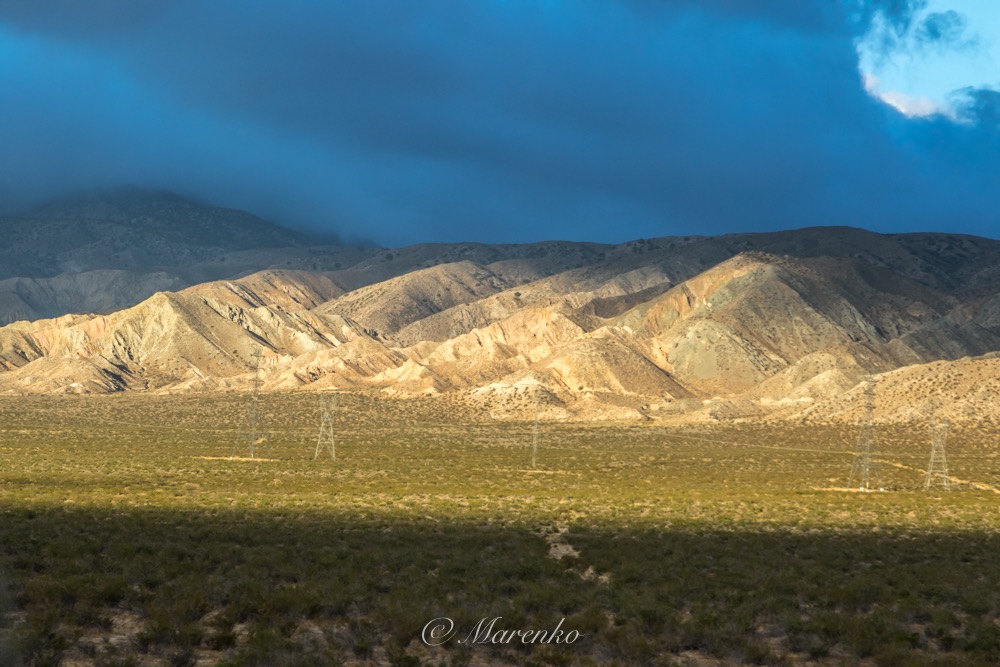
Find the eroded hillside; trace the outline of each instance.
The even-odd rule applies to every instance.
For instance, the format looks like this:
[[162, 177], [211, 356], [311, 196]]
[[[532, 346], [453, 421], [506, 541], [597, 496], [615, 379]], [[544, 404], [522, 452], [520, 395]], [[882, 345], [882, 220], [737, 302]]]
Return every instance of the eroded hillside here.
[[[134, 306], [107, 313], [16, 322], [0, 330], [0, 392], [198, 391], [247, 388], [254, 349], [263, 349], [262, 376], [267, 390], [331, 389], [387, 392], [395, 396], [459, 395], [465, 407], [498, 418], [523, 418], [539, 402], [548, 418], [729, 419], [772, 417], [821, 420], [854, 418], [856, 386], [868, 375], [877, 375], [894, 402], [880, 411], [890, 420], [921, 409], [920, 396], [932, 394], [949, 405], [937, 408], [961, 420], [998, 415], [991, 391], [1000, 343], [1000, 241], [931, 234], [884, 236], [847, 228], [824, 228], [770, 234], [651, 239], [614, 246], [552, 242], [527, 246], [448, 245], [369, 251], [352, 266], [326, 270], [276, 268], [154, 295]], [[943, 376], [965, 378], [968, 388], [950, 393], [933, 392]]]

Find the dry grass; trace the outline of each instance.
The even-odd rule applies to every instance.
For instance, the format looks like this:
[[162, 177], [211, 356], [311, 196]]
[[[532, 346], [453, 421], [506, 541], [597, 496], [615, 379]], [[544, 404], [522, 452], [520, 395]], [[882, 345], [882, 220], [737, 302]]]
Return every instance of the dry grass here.
[[[313, 395], [268, 395], [266, 461], [231, 460], [243, 415], [240, 396], [6, 398], [0, 402], [0, 576], [7, 610], [3, 664], [323, 665], [328, 664], [700, 664], [991, 664], [1000, 652], [1000, 564], [997, 560], [1000, 474], [997, 432], [957, 428], [948, 449], [953, 476], [971, 482], [950, 493], [919, 491], [930, 445], [925, 431], [896, 426], [879, 429], [885, 493], [842, 493], [857, 432], [845, 426], [742, 425], [680, 430], [648, 425], [544, 425], [536, 470], [529, 469], [531, 425], [462, 418], [443, 401], [376, 401], [360, 395], [341, 398], [336, 461], [313, 459], [319, 405]], [[503, 616], [507, 628], [548, 628], [562, 618], [586, 637], [572, 646], [427, 649], [418, 642], [422, 624], [444, 614], [469, 629], [481, 617]]]

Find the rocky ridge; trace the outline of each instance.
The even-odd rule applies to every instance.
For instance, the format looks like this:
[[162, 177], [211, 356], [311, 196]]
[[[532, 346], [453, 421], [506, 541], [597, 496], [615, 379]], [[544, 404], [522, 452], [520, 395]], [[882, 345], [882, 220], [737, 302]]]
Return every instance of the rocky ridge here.
[[[538, 395], [549, 418], [704, 419], [854, 419], [860, 382], [875, 374], [887, 402], [878, 414], [885, 419], [903, 419], [932, 399], [947, 404], [934, 408], [959, 419], [998, 419], [996, 398], [1000, 324], [1000, 242], [945, 234], [880, 235], [849, 228], [815, 228], [782, 233], [650, 239], [613, 246], [551, 242], [523, 246], [431, 245], [386, 249], [288, 247], [289, 264], [187, 286], [175, 271], [132, 275], [125, 269], [99, 269], [39, 279], [34, 290], [49, 289], [51, 304], [72, 304], [74, 288], [86, 304], [103, 298], [108, 312], [20, 320], [0, 329], [0, 392], [236, 391], [248, 387], [253, 350], [262, 347], [265, 390], [364, 390], [398, 396], [459, 394], [467, 406], [499, 418], [523, 418]], [[128, 308], [115, 308], [114, 285], [132, 280], [157, 293]]]

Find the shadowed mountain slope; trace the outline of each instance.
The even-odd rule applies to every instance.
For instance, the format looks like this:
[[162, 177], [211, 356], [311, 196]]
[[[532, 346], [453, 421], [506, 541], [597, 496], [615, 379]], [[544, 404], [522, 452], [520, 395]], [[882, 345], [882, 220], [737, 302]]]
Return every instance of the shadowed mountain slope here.
[[[262, 348], [265, 389], [336, 389], [381, 391], [397, 396], [448, 393], [498, 418], [522, 418], [537, 391], [550, 418], [839, 418], [853, 413], [841, 403], [869, 373], [920, 387], [922, 374], [943, 375], [947, 366], [991, 373], [990, 355], [1000, 349], [1000, 242], [940, 234], [880, 235], [849, 228], [821, 228], [764, 234], [646, 239], [618, 245], [548, 242], [528, 245], [434, 244], [395, 249], [308, 246], [301, 237], [222, 211], [218, 229], [185, 246], [176, 229], [156, 236], [148, 248], [123, 250], [126, 266], [114, 268], [106, 239], [80, 245], [81, 235], [51, 249], [52, 262], [78, 262], [76, 272], [0, 281], [0, 309], [22, 320], [0, 329], [0, 392], [188, 391], [247, 388], [253, 349]], [[39, 212], [58, 222], [83, 211], [101, 223], [83, 230], [121, 228], [128, 245], [138, 231], [183, 218], [193, 232], [215, 219], [211, 210], [167, 197], [158, 204], [136, 196], [136, 201], [76, 203]], [[962, 409], [961, 396], [949, 398], [954, 415], [994, 410], [982, 396]], [[247, 224], [229, 249], [218, 249], [233, 224]], [[104, 314], [60, 314], [82, 304]], [[156, 261], [176, 261], [174, 269], [154, 271]], [[33, 313], [55, 309], [59, 316], [39, 320]], [[23, 247], [23, 267], [37, 260]], [[130, 308], [118, 305], [154, 291]]]

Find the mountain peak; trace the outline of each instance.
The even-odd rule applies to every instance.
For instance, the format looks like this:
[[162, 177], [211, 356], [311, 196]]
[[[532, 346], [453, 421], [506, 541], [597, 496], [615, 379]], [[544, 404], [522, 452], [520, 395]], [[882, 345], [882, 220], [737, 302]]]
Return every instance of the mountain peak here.
[[0, 248], [0, 279], [15, 276], [35, 278], [97, 270], [173, 270], [209, 261], [216, 262], [233, 253], [260, 249], [303, 248], [311, 245], [311, 239], [303, 234], [267, 222], [249, 213], [197, 203], [170, 192], [129, 187], [89, 192], [54, 200], [37, 207], [25, 216], [0, 218], [5, 243]]
[[308, 245], [311, 240], [304, 234], [275, 225], [244, 211], [214, 206], [189, 199], [167, 190], [153, 190], [130, 186], [90, 191], [55, 199], [37, 206], [26, 217], [43, 226], [57, 222], [75, 222], [83, 224], [98, 222], [110, 223], [116, 228], [108, 227], [107, 233], [128, 233], [128, 229], [116, 229], [120, 225], [125, 225], [134, 230], [181, 239], [190, 244], [235, 249]]
[[110, 188], [94, 189], [54, 198], [36, 205], [26, 213], [26, 217], [53, 217], [63, 215], [79, 216], [83, 212], [91, 211], [101, 218], [114, 213], [124, 213], [136, 206], [142, 207], [157, 203], [166, 204], [179, 204], [196, 205], [193, 201], [186, 199], [171, 191], [144, 188], [137, 186], [119, 186]]
[[[148, 269], [154, 260], [199, 261], [228, 271], [224, 281], [147, 299], [159, 279], [140, 284], [145, 301], [124, 311], [100, 304], [110, 314], [16, 323], [0, 330], [0, 391], [181, 391], [246, 387], [249, 354], [262, 343], [268, 349], [264, 381], [267, 389], [359, 389], [403, 395], [454, 393], [454, 399], [501, 419], [519, 414], [525, 377], [536, 378], [563, 416], [597, 415], [636, 418], [752, 418], [769, 414], [823, 416], [845, 411], [835, 399], [870, 373], [913, 367], [913, 378], [925, 377], [920, 365], [983, 355], [1000, 349], [1000, 244], [946, 236], [928, 238], [889, 237], [845, 228], [697, 239], [654, 239], [598, 248], [569, 242], [532, 246], [443, 245], [385, 249], [299, 247], [226, 251], [217, 246], [184, 245], [156, 225], [196, 231], [210, 210], [212, 230], [238, 224], [246, 214], [195, 204], [169, 194], [118, 192], [67, 206], [110, 206], [123, 221], [79, 217], [30, 219], [22, 231], [29, 235], [52, 224], [69, 249], [51, 256], [78, 262], [125, 258]], [[0, 307], [27, 309], [35, 294], [63, 294], [53, 312], [79, 307], [89, 295], [113, 292], [111, 270], [59, 275], [32, 292], [24, 279], [1, 281]], [[120, 271], [114, 278], [122, 288], [150, 275]], [[974, 360], [957, 367], [993, 372], [996, 361]], [[255, 262], [271, 268], [249, 275], [234, 268]], [[916, 384], [900, 379], [900, 396]], [[217, 259], [221, 251], [245, 264]], [[109, 247], [120, 255], [101, 255]]]

